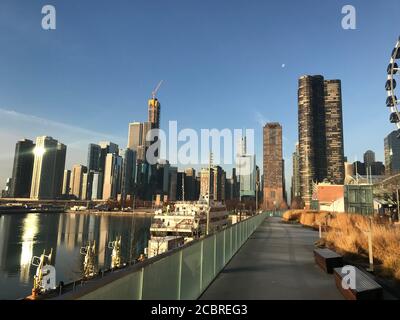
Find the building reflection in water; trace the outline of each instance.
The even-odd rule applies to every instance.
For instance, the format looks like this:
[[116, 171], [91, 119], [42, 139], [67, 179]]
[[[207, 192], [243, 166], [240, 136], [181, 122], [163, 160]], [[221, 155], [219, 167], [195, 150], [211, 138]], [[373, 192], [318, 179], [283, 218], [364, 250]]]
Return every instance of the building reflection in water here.
[[39, 214], [29, 214], [23, 219], [22, 234], [21, 241], [22, 245], [20, 259], [20, 281], [23, 283], [28, 283], [30, 280], [30, 272], [29, 274], [32, 259], [34, 246], [39, 230]]
[[144, 217], [116, 216], [105, 214], [101, 216], [69, 213], [64, 214], [38, 213], [39, 214], [16, 215], [0, 215], [0, 299], [16, 299], [29, 295], [33, 282], [33, 276], [36, 270], [31, 264], [32, 257], [41, 255], [45, 249], [47, 253], [53, 248], [53, 262], [56, 269], [56, 282], [63, 281], [67, 283], [81, 278], [81, 271], [84, 257], [79, 252], [81, 247], [86, 245], [90, 241], [96, 240], [96, 260], [98, 268], [105, 269], [110, 267], [112, 250], [108, 248], [108, 242], [113, 240], [117, 236], [122, 236], [121, 253], [123, 262], [127, 262], [142, 253], [147, 244], [150, 234], [149, 229], [152, 218]]

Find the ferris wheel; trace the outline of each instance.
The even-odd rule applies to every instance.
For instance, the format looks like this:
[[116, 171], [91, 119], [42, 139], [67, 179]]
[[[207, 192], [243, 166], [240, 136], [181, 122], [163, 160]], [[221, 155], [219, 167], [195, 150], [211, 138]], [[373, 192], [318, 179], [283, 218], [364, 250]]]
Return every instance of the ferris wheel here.
[[400, 56], [400, 36], [392, 52], [392, 55], [387, 70], [388, 77], [386, 83], [385, 87], [388, 95], [386, 102], [387, 107], [391, 109], [390, 122], [396, 125], [397, 129], [400, 129], [400, 114], [399, 112], [400, 100], [397, 100], [397, 98], [395, 90], [398, 82], [400, 83], [400, 70], [399, 66]]

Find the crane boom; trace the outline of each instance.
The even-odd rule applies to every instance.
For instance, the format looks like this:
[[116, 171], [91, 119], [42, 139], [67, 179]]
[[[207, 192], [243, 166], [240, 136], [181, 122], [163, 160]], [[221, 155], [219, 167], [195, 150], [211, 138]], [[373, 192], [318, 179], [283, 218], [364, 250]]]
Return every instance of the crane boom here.
[[161, 80], [158, 84], [156, 88], [152, 91], [152, 96], [154, 100], [156, 95], [156, 94], [160, 88], [164, 80]]

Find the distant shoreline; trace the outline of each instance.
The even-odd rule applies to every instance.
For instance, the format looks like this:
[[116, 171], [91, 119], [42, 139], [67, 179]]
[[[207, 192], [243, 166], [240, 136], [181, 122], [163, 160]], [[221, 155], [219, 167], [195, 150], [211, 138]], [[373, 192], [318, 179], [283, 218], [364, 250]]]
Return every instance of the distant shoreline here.
[[154, 211], [138, 211], [134, 212], [122, 211], [98, 211], [92, 210], [76, 211], [68, 210], [64, 213], [71, 214], [96, 215], [99, 216], [101, 215], [116, 216], [153, 216], [155, 215]]

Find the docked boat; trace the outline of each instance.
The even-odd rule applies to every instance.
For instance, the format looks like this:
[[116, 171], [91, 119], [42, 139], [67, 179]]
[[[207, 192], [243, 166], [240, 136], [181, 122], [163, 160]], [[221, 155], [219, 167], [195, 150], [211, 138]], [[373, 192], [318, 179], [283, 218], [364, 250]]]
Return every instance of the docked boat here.
[[186, 243], [202, 236], [216, 232], [228, 226], [229, 214], [226, 207], [223, 203], [212, 200], [207, 196], [203, 196], [199, 201], [191, 202], [184, 201], [176, 202], [172, 208], [168, 205], [166, 209], [160, 209], [156, 211], [153, 222], [150, 229], [151, 236], [157, 240], [161, 237], [182, 237]]

